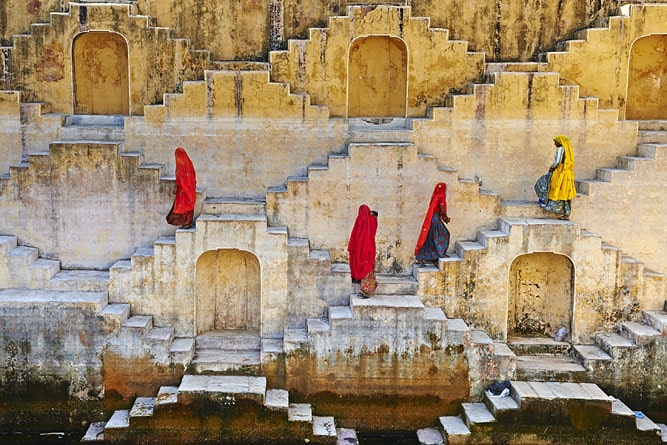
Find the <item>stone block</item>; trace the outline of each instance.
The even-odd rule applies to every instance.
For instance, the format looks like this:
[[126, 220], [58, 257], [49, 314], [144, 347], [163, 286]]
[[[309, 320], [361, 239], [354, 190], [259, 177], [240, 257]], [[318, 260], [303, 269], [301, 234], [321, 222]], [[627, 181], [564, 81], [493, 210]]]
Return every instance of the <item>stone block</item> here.
[[266, 389], [266, 377], [239, 376], [199, 375], [184, 375], [179, 387], [178, 398], [179, 403], [189, 405], [201, 399], [209, 400], [226, 405], [233, 405], [237, 399], [252, 400], [263, 406]]
[[277, 410], [281, 410], [287, 411], [289, 407], [289, 394], [287, 390], [279, 389], [270, 389], [266, 391], [265, 405], [268, 409]]

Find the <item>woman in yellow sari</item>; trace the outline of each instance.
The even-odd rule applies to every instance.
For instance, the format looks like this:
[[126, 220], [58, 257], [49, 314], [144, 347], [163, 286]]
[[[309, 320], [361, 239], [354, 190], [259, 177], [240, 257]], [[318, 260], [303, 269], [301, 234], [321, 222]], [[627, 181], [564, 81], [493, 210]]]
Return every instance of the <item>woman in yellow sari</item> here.
[[571, 212], [571, 200], [576, 196], [576, 192], [574, 180], [574, 155], [570, 140], [566, 136], [560, 135], [553, 139], [557, 150], [554, 162], [549, 169], [549, 173], [538, 180], [535, 189], [539, 199], [540, 204], [545, 210], [558, 214], [560, 219], [568, 220]]

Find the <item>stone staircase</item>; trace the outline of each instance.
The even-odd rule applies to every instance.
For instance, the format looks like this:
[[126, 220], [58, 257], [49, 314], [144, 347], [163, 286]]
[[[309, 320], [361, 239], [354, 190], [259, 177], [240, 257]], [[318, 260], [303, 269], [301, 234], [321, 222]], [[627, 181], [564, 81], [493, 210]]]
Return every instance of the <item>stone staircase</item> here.
[[[306, 442], [326, 444], [336, 443], [337, 431], [333, 417], [313, 415], [312, 405], [305, 403], [290, 403], [288, 391], [281, 389], [268, 389], [265, 376], [244, 376], [184, 375], [179, 386], [162, 386], [155, 397], [137, 397], [130, 409], [116, 410], [108, 421], [91, 423], [81, 443], [127, 443], [131, 441], [141, 441], [159, 436], [161, 443], [180, 443], [198, 438], [215, 439], [220, 432], [214, 425], [226, 425], [225, 431], [232, 434], [246, 434], [243, 430], [234, 430], [234, 422], [243, 419], [244, 414], [238, 415], [239, 411], [250, 412], [253, 419], [254, 437], [274, 441], [303, 437]], [[167, 435], [161, 432], [161, 427], [169, 427], [175, 415], [180, 417], [178, 432], [172, 431]], [[201, 418], [213, 417], [217, 422], [209, 418], [207, 426], [201, 424]], [[226, 435], [219, 438], [227, 440], [233, 436]]]
[[[448, 258], [440, 259], [438, 267], [414, 268], [415, 276], [420, 284], [420, 292], [429, 304], [443, 306], [447, 315], [463, 318], [474, 327], [485, 330], [494, 338], [502, 334], [484, 314], [496, 310], [495, 303], [507, 299], [505, 276], [498, 281], [487, 275], [501, 267], [509, 268], [512, 260], [519, 255], [534, 252], [568, 252], [575, 263], [581, 254], [589, 258], [596, 257], [600, 267], [607, 263], [614, 264], [620, 261], [621, 268], [616, 277], [609, 278], [637, 292], [639, 300], [645, 294], [649, 294], [651, 302], [654, 298], [653, 294], [663, 287], [659, 284], [664, 282], [664, 276], [643, 268], [643, 263], [622, 254], [619, 249], [601, 242], [599, 237], [582, 229], [574, 222], [521, 216], [517, 217], [502, 217], [498, 219], [498, 229], [480, 229], [475, 241], [456, 241], [455, 252]], [[505, 209], [504, 214], [526, 213], [531, 206], [520, 204], [517, 209]], [[442, 294], [432, 295], [433, 282], [439, 282], [446, 297], [442, 300]], [[476, 278], [476, 286], [470, 291], [466, 278], [472, 272]], [[587, 270], [580, 270], [578, 280], [586, 279]], [[596, 330], [612, 330], [612, 324], [606, 329], [600, 325]], [[475, 323], [476, 319], [485, 320], [483, 324]], [[662, 296], [656, 295], [664, 301], [664, 290]], [[594, 331], [587, 336], [592, 339]], [[640, 312], [632, 316], [641, 317]], [[532, 208], [538, 208], [536, 203]]]
[[482, 402], [461, 404], [461, 415], [439, 417], [437, 428], [426, 428], [417, 431], [420, 444], [480, 444], [493, 443], [500, 437], [512, 438], [521, 442], [521, 437], [530, 438], [536, 432], [522, 428], [527, 425], [541, 425], [548, 428], [542, 432], [548, 436], [548, 429], [553, 428], [555, 434], [562, 438], [566, 433], [559, 426], [573, 428], [568, 439], [576, 443], [585, 438], [585, 431], [595, 431], [600, 426], [618, 430], [613, 433], [620, 440], [619, 436], [636, 438], [637, 443], [660, 443], [658, 435], [662, 428], [643, 415], [636, 414], [621, 401], [604, 393], [597, 385], [589, 383], [568, 383], [514, 380], [510, 384], [510, 395], [506, 397], [495, 397], [486, 392]]
[[640, 149], [642, 149], [647, 157], [654, 159], [656, 150], [665, 147], [667, 144], [667, 120], [653, 120], [651, 121], [637, 121], [638, 127], [638, 141]]
[[622, 182], [644, 174], [650, 174], [650, 168], [655, 167], [649, 164], [654, 161], [663, 159], [667, 148], [667, 121], [638, 121], [638, 139], [637, 154], [632, 156], [620, 156], [616, 167], [598, 168], [595, 178], [586, 180], [575, 180], [578, 194], [588, 196], [596, 192], [598, 184], [602, 185], [613, 181]]
[[[156, 19], [141, 14], [134, 2], [103, 2], [85, 3], [71, 2], [67, 12], [51, 12], [49, 23], [32, 23], [29, 33], [12, 36], [13, 46], [3, 48], [7, 61], [8, 73], [23, 72], [22, 77], [8, 75], [4, 86], [8, 90], [21, 90], [27, 102], [44, 102], [59, 105], [61, 101], [57, 100], [59, 84], [55, 82], [52, 89], [45, 89], [36, 88], [37, 78], [32, 78], [33, 72], [20, 69], [21, 60], [27, 60], [41, 53], [40, 44], [57, 40], [57, 35], [82, 26], [88, 31], [108, 30], [107, 22], [111, 15], [121, 22], [115, 26], [125, 27], [126, 36], [137, 36], [144, 39], [140, 44], [153, 47], [155, 51], [148, 51], [148, 66], [163, 65], [168, 59], [173, 65], [173, 72], [161, 79], [151, 78], [150, 73], [136, 72], [133, 80], [138, 86], [145, 83], [143, 95], [149, 90], [157, 92], [155, 97], [143, 97], [141, 105], [156, 102], [162, 93], [181, 86], [182, 81], [201, 78], [205, 69], [216, 68], [219, 63], [211, 59], [210, 51], [191, 48], [189, 39], [175, 38], [171, 29], [156, 26]], [[67, 110], [54, 108], [53, 112], [66, 114]], [[138, 43], [130, 39], [127, 44], [131, 47]]]
[[[490, 379], [505, 378], [513, 371], [513, 354], [502, 344], [495, 344], [483, 331], [473, 331], [460, 319], [447, 319], [440, 307], [426, 307], [416, 293], [418, 284], [412, 277], [385, 275], [377, 275], [379, 284], [375, 294], [367, 299], [359, 298], [356, 292], [349, 295], [349, 304], [329, 307], [327, 317], [307, 319], [306, 327], [302, 329], [285, 329], [284, 348], [288, 364], [292, 355], [314, 357], [314, 368], [307, 383], [320, 391], [335, 387], [338, 392], [353, 391], [367, 393], [392, 393], [392, 375], [403, 375], [401, 382], [404, 392], [408, 386], [430, 385], [421, 381], [432, 379], [430, 372], [450, 366], [449, 355], [465, 357], [470, 366], [488, 369], [485, 377]], [[389, 357], [412, 357], [405, 364], [411, 371], [392, 368], [401, 364], [392, 363]], [[363, 377], [364, 369], [375, 367], [387, 368], [384, 377], [370, 375]], [[365, 378], [363, 388], [355, 387], [352, 379], [355, 372], [357, 377]], [[474, 392], [488, 383], [483, 378], [476, 382], [470, 382]], [[443, 390], [439, 381], [430, 383], [431, 391], [436, 394]], [[332, 376], [326, 363], [337, 363], [338, 372]], [[374, 360], [380, 360], [381, 364], [373, 365]], [[405, 379], [410, 380], [415, 379], [412, 384], [406, 383]], [[347, 366], [355, 367], [354, 374]], [[440, 357], [445, 352], [447, 359]]]
[[348, 143], [414, 143], [414, 132], [412, 126], [412, 119], [398, 118], [349, 118], [349, 134]]
[[259, 335], [248, 331], [232, 330], [216, 330], [203, 333], [197, 336], [195, 342], [195, 352], [188, 371], [193, 374], [205, 374], [230, 372], [241, 372], [245, 375], [258, 375], [261, 371], [261, 346], [262, 340]]
[[[100, 332], [95, 330], [87, 334], [100, 350], [98, 355], [117, 354], [127, 358], [131, 356], [143, 356], [145, 351], [150, 355], [152, 363], [170, 367], [180, 365], [182, 369], [190, 363], [194, 354], [194, 338], [175, 338], [175, 329], [169, 326], [154, 326], [152, 315], [131, 315], [131, 304], [110, 302], [108, 298], [109, 271], [85, 270], [86, 269], [61, 270], [59, 261], [40, 258], [38, 248], [17, 245], [17, 238], [13, 236], [0, 236], [0, 285], [3, 310], [6, 316], [10, 317], [25, 304], [36, 304], [57, 312], [60, 308], [69, 307], [68, 311], [82, 310], [91, 303], [95, 304], [95, 314], [101, 316], [103, 327]], [[64, 320], [71, 316], [63, 314]], [[87, 324], [96, 319], [92, 318]]]
[[121, 142], [125, 142], [124, 116], [116, 115], [69, 115], [64, 117], [63, 125], [60, 128], [59, 141], [92, 141]]
[[109, 276], [107, 271], [83, 270], [61, 270], [59, 261], [40, 257], [39, 249], [18, 244], [18, 238], [14, 236], [0, 236], [0, 288], [15, 288], [38, 289], [61, 291], [79, 291], [106, 292]]

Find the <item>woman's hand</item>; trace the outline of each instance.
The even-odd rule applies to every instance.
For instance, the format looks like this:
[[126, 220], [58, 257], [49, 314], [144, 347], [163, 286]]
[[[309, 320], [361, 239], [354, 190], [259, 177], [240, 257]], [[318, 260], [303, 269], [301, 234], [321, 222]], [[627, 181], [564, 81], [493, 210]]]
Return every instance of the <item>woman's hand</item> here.
[[446, 215], [443, 217], [441, 217], [441, 219], [443, 222], [444, 223], [449, 223], [451, 219]]

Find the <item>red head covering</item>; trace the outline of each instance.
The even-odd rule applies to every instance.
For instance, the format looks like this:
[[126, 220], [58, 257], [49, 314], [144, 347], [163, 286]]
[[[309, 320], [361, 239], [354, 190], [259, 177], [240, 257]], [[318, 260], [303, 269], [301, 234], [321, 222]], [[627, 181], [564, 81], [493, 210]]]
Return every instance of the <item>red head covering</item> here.
[[428, 210], [425, 216], [422, 227], [415, 250], [415, 254], [416, 256], [419, 250], [423, 245], [428, 234], [433, 214], [440, 211], [440, 205], [442, 204], [445, 213], [447, 212], [446, 195], [446, 184], [442, 182], [436, 185], [431, 198]]
[[353, 280], [360, 280], [366, 276], [374, 266], [376, 254], [375, 236], [377, 229], [377, 220], [376, 216], [372, 214], [370, 208], [366, 205], [361, 205], [358, 210], [358, 215], [355, 221], [348, 246], [351, 273]]
[[183, 214], [194, 210], [196, 199], [196, 177], [194, 167], [186, 152], [182, 147], [178, 147], [175, 151], [175, 157], [176, 163], [175, 172], [176, 192], [173, 209], [173, 213]]

